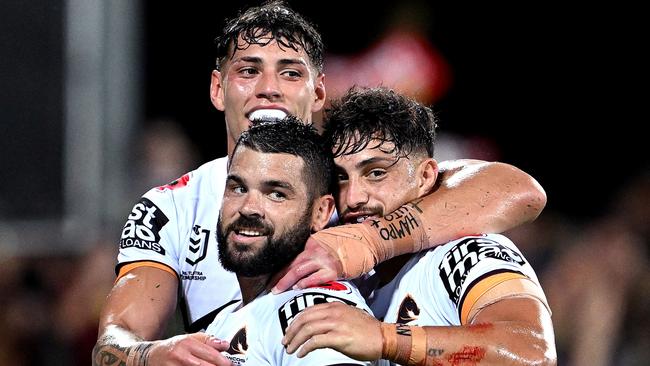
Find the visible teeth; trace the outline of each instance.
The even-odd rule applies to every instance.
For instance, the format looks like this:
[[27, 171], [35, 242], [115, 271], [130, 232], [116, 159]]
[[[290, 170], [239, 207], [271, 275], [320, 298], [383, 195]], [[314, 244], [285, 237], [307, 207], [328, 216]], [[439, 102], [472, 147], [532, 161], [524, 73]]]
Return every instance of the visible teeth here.
[[360, 223], [364, 222], [368, 217], [369, 216], [359, 216], [361, 217], [357, 217], [357, 222]]
[[239, 233], [240, 235], [251, 236], [262, 236], [262, 233], [260, 232], [248, 230], [240, 230]]
[[249, 115], [249, 119], [252, 121], [264, 119], [267, 120], [281, 120], [286, 117], [287, 114], [284, 111], [276, 109], [260, 109], [253, 112]]

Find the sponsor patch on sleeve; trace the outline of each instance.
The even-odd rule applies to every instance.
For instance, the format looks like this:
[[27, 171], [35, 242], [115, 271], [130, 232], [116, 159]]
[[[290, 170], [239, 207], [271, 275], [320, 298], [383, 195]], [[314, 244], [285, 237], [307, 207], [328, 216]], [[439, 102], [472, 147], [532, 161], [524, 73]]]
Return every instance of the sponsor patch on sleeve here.
[[186, 186], [191, 177], [190, 173], [188, 173], [177, 179], [165, 185], [155, 188], [159, 191], [170, 190], [174, 190], [174, 189]]
[[518, 264], [520, 266], [526, 263], [520, 253], [496, 241], [483, 237], [472, 237], [461, 240], [446, 253], [439, 267], [439, 274], [451, 301], [458, 305], [460, 300], [463, 285], [468, 275], [473, 268], [483, 260], [494, 259], [506, 262]]
[[279, 318], [283, 333], [284, 335], [287, 328], [299, 313], [308, 307], [319, 304], [335, 302], [341, 302], [348, 305], [357, 306], [357, 303], [344, 298], [318, 292], [304, 292], [283, 304], [278, 311]]
[[347, 285], [343, 283], [335, 281], [331, 281], [323, 284], [312, 286], [309, 288], [315, 288], [328, 290], [333, 291], [344, 291], [348, 293], [351, 293], [351, 288]]
[[148, 199], [143, 197], [133, 208], [123, 229], [120, 241], [120, 248], [128, 248], [133, 247], [153, 251], [163, 255], [165, 254], [165, 250], [160, 244], [160, 237], [159, 232], [169, 220], [166, 216], [153, 202]]

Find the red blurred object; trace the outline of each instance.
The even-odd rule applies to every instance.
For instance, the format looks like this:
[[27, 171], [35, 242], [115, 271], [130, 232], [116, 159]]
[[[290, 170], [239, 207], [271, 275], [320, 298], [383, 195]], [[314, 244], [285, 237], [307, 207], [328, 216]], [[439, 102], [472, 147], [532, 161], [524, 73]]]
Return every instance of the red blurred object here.
[[447, 91], [451, 83], [451, 71], [448, 63], [426, 38], [417, 33], [399, 29], [388, 33], [375, 44], [368, 49], [356, 55], [328, 55], [326, 61], [326, 77], [325, 81], [330, 99], [339, 96], [352, 86], [383, 86], [392, 88], [413, 98], [425, 104], [431, 104], [440, 99]]

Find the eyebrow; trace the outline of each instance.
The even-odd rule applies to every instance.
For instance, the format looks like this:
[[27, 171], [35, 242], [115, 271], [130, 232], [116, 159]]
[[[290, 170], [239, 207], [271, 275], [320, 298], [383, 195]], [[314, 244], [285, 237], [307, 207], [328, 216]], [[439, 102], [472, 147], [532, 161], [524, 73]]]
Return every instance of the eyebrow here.
[[[308, 67], [304, 60], [296, 58], [284, 58], [277, 61], [277, 64], [284, 65], [294, 65], [298, 64], [303, 66]], [[243, 56], [238, 58], [237, 58], [232, 61], [233, 63], [238, 62], [247, 62], [257, 64], [262, 64], [263, 62], [262, 57], [252, 56]]]
[[[394, 158], [374, 157], [370, 157], [372, 158], [365, 159], [355, 164], [354, 168], [357, 169], [361, 169], [367, 166], [375, 163], [386, 162], [390, 162], [392, 166], [393, 164], [397, 162]], [[341, 170], [345, 170], [340, 165], [336, 164], [336, 168], [337, 168]]]
[[240, 177], [236, 175], [230, 174], [228, 174], [226, 182], [227, 181], [233, 181], [238, 184], [243, 185], [245, 185], [244, 180]]
[[[268, 180], [262, 182], [262, 185], [267, 188], [282, 188], [287, 190], [292, 193], [296, 192], [294, 186], [289, 183], [285, 181], [277, 180]], [[240, 185], [246, 185], [244, 181], [240, 176], [232, 174], [227, 175], [227, 182], [232, 182], [236, 183]]]

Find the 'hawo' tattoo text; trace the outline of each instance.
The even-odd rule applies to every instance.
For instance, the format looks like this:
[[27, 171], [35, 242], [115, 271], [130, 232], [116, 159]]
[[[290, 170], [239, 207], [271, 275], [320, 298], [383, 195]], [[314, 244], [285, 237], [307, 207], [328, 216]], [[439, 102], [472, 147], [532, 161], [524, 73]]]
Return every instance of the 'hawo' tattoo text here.
[[372, 220], [372, 226], [377, 228], [382, 239], [387, 240], [400, 239], [412, 235], [411, 231], [420, 225], [419, 221], [414, 217], [408, 207], [410, 207], [422, 213], [421, 208], [417, 205], [423, 200], [420, 200], [406, 204], [388, 215], [384, 216], [385, 223], [383, 223], [378, 220]]

